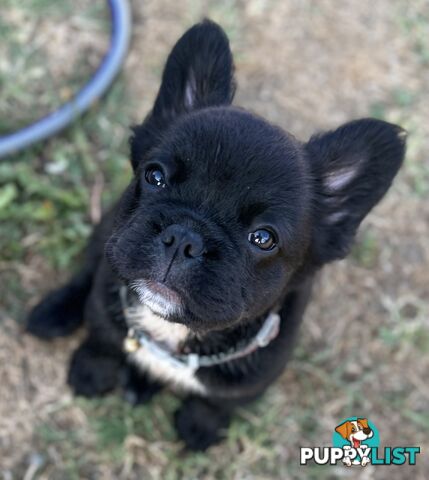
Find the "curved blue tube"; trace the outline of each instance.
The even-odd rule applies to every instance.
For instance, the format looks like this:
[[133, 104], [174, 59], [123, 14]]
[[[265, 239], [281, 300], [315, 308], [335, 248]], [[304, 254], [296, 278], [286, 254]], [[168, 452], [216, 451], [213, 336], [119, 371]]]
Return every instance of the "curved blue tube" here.
[[131, 26], [131, 17], [129, 5], [127, 0], [108, 0], [111, 17], [111, 34], [109, 50], [92, 78], [77, 94], [74, 98], [52, 113], [30, 125], [12, 134], [0, 137], [0, 158], [13, 153], [28, 146], [33, 143], [49, 137], [63, 129], [99, 99], [109, 86], [119, 71], [127, 53], [130, 38]]

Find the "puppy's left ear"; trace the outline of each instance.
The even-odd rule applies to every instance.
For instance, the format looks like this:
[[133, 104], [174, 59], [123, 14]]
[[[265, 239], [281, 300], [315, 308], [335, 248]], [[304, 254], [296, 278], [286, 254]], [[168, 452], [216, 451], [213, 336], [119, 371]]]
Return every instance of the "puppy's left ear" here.
[[220, 26], [207, 19], [190, 28], [178, 41], [171, 52], [166, 63], [162, 78], [161, 86], [154, 105], [152, 115], [159, 120], [169, 121], [173, 118], [187, 112], [205, 107], [229, 104], [231, 103], [235, 92], [235, 83], [233, 77], [233, 60], [227, 36]]
[[320, 264], [345, 257], [349, 251], [358, 227], [363, 219], [384, 195], [390, 186], [403, 160], [405, 152], [406, 132], [400, 127], [383, 121], [372, 119], [363, 119], [348, 123], [334, 131], [314, 136], [310, 140], [305, 146], [308, 154], [314, 179], [316, 196], [315, 200], [316, 210], [314, 222], [313, 243], [314, 260]]
[[215, 23], [209, 20], [205, 20], [190, 28], [178, 41], [171, 52], [167, 60], [162, 77], [161, 85], [152, 110], [142, 124], [133, 128], [134, 133], [130, 140], [131, 152], [131, 162], [135, 170], [141, 158], [157, 141], [165, 130], [177, 117], [192, 111], [207, 107], [231, 104], [235, 92], [234, 67], [228, 38], [223, 30]]

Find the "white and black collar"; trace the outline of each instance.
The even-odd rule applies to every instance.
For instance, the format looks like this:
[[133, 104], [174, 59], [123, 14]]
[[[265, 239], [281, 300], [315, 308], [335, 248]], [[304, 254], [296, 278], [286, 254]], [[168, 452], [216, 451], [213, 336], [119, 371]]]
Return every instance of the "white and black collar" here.
[[135, 327], [135, 319], [139, 312], [139, 307], [129, 302], [128, 291], [127, 286], [122, 286], [120, 290], [120, 296], [123, 314], [129, 328], [127, 337], [124, 342], [124, 349], [129, 353], [134, 353], [141, 349], [146, 349], [154, 355], [178, 368], [184, 368], [188, 370], [195, 371], [202, 367], [210, 367], [226, 363], [231, 361], [240, 359], [251, 354], [260, 348], [264, 348], [273, 340], [277, 337], [280, 329], [280, 315], [276, 312], [270, 312], [257, 333], [251, 340], [246, 343], [237, 345], [233, 348], [226, 351], [210, 355], [201, 355], [197, 353], [185, 353], [174, 351], [164, 344], [157, 341], [148, 334], [142, 326]]

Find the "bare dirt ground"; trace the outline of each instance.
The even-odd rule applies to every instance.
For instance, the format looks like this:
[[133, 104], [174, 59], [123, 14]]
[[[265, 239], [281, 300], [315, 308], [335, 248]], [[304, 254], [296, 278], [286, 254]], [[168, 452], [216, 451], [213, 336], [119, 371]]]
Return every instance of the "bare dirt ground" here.
[[[373, 115], [402, 125], [410, 132], [407, 161], [391, 191], [362, 225], [354, 252], [347, 260], [331, 265], [321, 273], [293, 360], [282, 377], [260, 403], [240, 412], [225, 443], [202, 455], [184, 455], [171, 430], [171, 416], [178, 401], [166, 393], [149, 406], [132, 409], [115, 396], [92, 402], [72, 399], [64, 381], [69, 355], [77, 343], [77, 336], [47, 344], [22, 335], [22, 316], [46, 289], [57, 284], [73, 266], [77, 251], [70, 246], [83, 243], [91, 220], [83, 192], [81, 204], [36, 190], [38, 196], [14, 197], [21, 209], [0, 218], [11, 239], [0, 251], [0, 323], [0, 474], [5, 479], [121, 478], [250, 479], [341, 478], [380, 479], [429, 478], [429, 125], [429, 5], [424, 1], [297, 1], [139, 1], [133, 1], [134, 39], [121, 83], [124, 94], [110, 93], [104, 108], [88, 119], [98, 127], [85, 141], [88, 122], [29, 154], [30, 171], [47, 178], [53, 189], [68, 185], [72, 192], [80, 192], [81, 170], [91, 189], [101, 169], [106, 190], [118, 193], [117, 176], [127, 177], [125, 142], [128, 125], [142, 118], [154, 99], [164, 59], [185, 28], [206, 15], [220, 23], [228, 31], [235, 56], [238, 88], [236, 103], [255, 111], [305, 140], [315, 131], [334, 127], [350, 119]], [[382, 446], [421, 446], [416, 466], [376, 467], [348, 470], [342, 467], [299, 466], [299, 447], [330, 445], [334, 427], [344, 418], [355, 415], [367, 417], [379, 428]], [[34, 17], [9, 0], [0, 11], [35, 38], [55, 31], [57, 42], [41, 42], [57, 85], [68, 84], [81, 52], [87, 52], [86, 73], [96, 64], [105, 45], [104, 30], [78, 14], [44, 18], [45, 28], [37, 30]], [[72, 231], [58, 244], [71, 250], [69, 258], [52, 261], [57, 243], [38, 249], [44, 237], [56, 238], [51, 228], [54, 222], [63, 222]], [[10, 99], [0, 90], [0, 128], [12, 128], [24, 118]], [[20, 233], [26, 220], [24, 206], [40, 200], [43, 216], [35, 220], [34, 229]], [[71, 157], [82, 169], [49, 177], [43, 169], [48, 165], [68, 165]], [[55, 106], [57, 98], [38, 98], [38, 110]], [[109, 160], [111, 136], [117, 138], [118, 155]], [[88, 16], [104, 19], [103, 2], [96, 2], [99, 9]], [[9, 170], [0, 170], [0, 187], [4, 179], [13, 177]], [[0, 88], [2, 71], [9, 71], [0, 58]], [[50, 214], [57, 202], [66, 205]], [[71, 60], [64, 64], [61, 48]]]

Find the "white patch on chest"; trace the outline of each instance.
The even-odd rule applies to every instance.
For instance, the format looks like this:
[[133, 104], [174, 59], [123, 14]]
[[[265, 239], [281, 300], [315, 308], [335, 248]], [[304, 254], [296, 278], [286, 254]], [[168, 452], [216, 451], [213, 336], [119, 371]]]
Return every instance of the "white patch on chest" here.
[[[160, 380], [180, 390], [190, 392], [190, 391], [202, 394], [206, 392], [204, 385], [197, 379], [193, 370], [185, 366], [177, 366], [153, 352], [147, 349], [143, 346], [133, 353], [129, 355], [129, 359], [155, 379]], [[143, 305], [138, 308], [140, 315], [133, 316], [133, 324], [141, 327], [157, 342], [166, 344], [172, 351], [177, 350], [179, 346], [186, 338], [190, 332], [186, 326], [169, 322], [153, 313], [148, 307]]]

